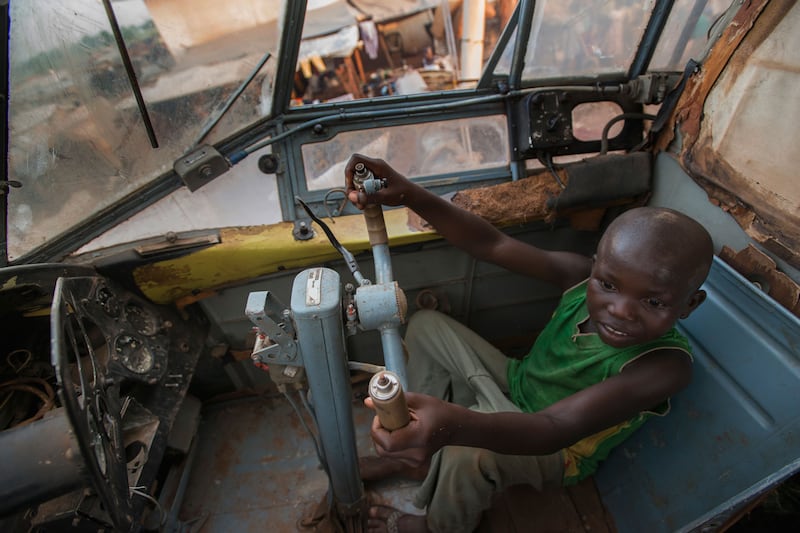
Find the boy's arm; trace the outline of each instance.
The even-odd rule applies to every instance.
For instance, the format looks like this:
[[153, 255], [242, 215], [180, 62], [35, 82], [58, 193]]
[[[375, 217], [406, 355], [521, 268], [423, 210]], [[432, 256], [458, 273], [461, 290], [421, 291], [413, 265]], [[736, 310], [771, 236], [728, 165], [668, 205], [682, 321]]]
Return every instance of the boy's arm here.
[[424, 395], [406, 394], [412, 413], [412, 421], [407, 427], [390, 433], [373, 424], [372, 436], [380, 453], [414, 465], [421, 464], [434, 452], [445, 445], [458, 445], [485, 448], [499, 453], [521, 455], [541, 455], [555, 452], [593, 434], [629, 419], [642, 411], [653, 408], [686, 386], [691, 379], [691, 364], [686, 353], [678, 350], [663, 349], [646, 354], [628, 365], [621, 373], [564, 399], [536, 413], [480, 413]]
[[[554, 284], [565, 290], [588, 277], [591, 267], [591, 260], [584, 256], [568, 252], [543, 250], [510, 237], [480, 217], [458, 207], [404, 177], [383, 161], [369, 158], [357, 154], [352, 156], [346, 167], [346, 174], [348, 197], [360, 209], [372, 204], [381, 204], [393, 206], [404, 205], [418, 214], [435, 228], [437, 232], [454, 245], [480, 260], [491, 262], [515, 272], [537, 278]], [[368, 196], [353, 187], [353, 175], [355, 164], [364, 163], [376, 177], [386, 179], [386, 188]]]

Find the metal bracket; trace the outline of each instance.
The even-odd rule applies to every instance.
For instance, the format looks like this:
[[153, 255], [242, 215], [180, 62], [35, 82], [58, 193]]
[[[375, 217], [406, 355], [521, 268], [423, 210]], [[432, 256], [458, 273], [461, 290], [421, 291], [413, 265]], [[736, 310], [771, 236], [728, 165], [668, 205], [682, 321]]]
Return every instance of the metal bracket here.
[[295, 331], [291, 319], [291, 312], [267, 290], [249, 293], [245, 313], [258, 330], [255, 344], [251, 357], [255, 362], [283, 364], [294, 366], [302, 366], [302, 360], [295, 339]]
[[662, 102], [669, 90], [676, 85], [680, 77], [679, 75], [672, 73], [651, 73], [638, 77], [627, 84], [626, 89], [630, 96], [637, 102], [644, 104], [657, 104]]
[[311, 225], [311, 219], [298, 219], [295, 220], [293, 229], [292, 233], [295, 239], [301, 241], [313, 239], [312, 238], [316, 235]]
[[227, 171], [231, 166], [229, 162], [212, 146], [208, 145], [202, 145], [176, 160], [173, 166], [174, 171], [179, 175], [189, 190], [193, 192]]

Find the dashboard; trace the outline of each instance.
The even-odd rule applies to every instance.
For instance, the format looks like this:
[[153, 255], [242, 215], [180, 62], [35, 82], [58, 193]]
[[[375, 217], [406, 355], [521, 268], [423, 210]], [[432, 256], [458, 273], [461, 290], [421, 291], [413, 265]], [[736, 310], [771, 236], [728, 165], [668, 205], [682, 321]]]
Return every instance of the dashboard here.
[[144, 514], [154, 511], [159, 472], [169, 449], [169, 436], [186, 396], [207, 333], [203, 319], [188, 312], [154, 304], [119, 283], [88, 268], [53, 264], [15, 267], [0, 270], [0, 445], [3, 466], [0, 482], [0, 529], [19, 531], [133, 531], [140, 530]]

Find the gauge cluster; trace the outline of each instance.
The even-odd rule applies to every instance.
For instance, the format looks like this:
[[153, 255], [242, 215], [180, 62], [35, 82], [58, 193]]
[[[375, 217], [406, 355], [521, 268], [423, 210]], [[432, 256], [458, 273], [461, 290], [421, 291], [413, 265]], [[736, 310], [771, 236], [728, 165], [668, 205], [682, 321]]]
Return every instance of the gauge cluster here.
[[[82, 530], [136, 531], [151, 504], [130, 487], [153, 487], [168, 451], [168, 439], [188, 390], [206, 336], [204, 321], [197, 316], [154, 304], [110, 279], [85, 268], [72, 271], [63, 267], [41, 266], [34, 269], [0, 270], [11, 290], [0, 289], [1, 349], [6, 351], [5, 364], [0, 371], [0, 393], [15, 391], [0, 411], [0, 461], [7, 466], [0, 475], [0, 518], [18, 514], [31, 531], [70, 531], [80, 522]], [[36, 300], [20, 297], [34, 293]]]
[[116, 291], [106, 282], [100, 282], [92, 288], [93, 292], [87, 300], [82, 301], [83, 311], [99, 325], [109, 324], [108, 332], [109, 356], [108, 372], [122, 378], [154, 384], [164, 377], [167, 365], [169, 342], [169, 331], [172, 327], [172, 323], [162, 317], [153, 309], [130, 293]]

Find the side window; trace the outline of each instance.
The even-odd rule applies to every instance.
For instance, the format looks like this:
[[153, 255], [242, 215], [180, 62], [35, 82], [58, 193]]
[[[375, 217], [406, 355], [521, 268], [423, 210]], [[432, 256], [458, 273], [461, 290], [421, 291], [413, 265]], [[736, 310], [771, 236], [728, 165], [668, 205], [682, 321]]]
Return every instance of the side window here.
[[401, 1], [397, 2], [308, 0], [292, 94], [291, 107], [400, 95], [407, 95], [474, 87], [491, 52], [514, 9], [514, 2], [473, 2], [466, 12], [461, 2], [434, 0]]
[[506, 166], [509, 161], [506, 122], [504, 115], [494, 115], [486, 117], [467, 118], [344, 132], [326, 141], [301, 146], [306, 179], [305, 187], [309, 192], [343, 186], [344, 166], [352, 153], [358, 153], [385, 160], [403, 174], [411, 178], [435, 175], [470, 172]]

